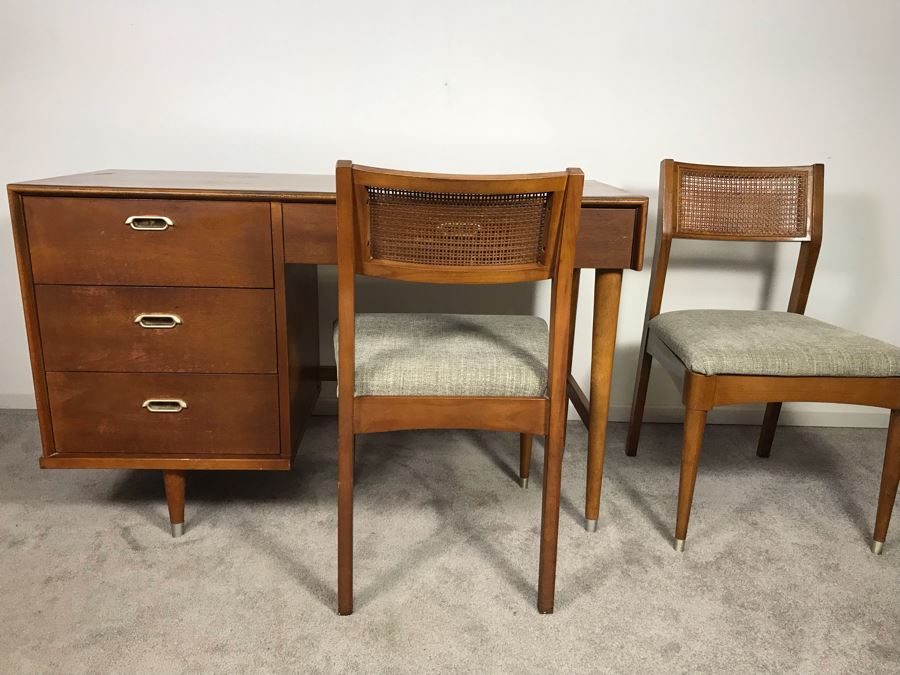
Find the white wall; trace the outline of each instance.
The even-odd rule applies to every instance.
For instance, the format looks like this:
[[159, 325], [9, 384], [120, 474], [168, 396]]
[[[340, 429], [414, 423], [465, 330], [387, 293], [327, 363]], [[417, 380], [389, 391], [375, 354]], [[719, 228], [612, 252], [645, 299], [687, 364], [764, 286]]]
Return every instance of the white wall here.
[[[46, 2], [4, 0], [0, 2], [0, 183], [107, 167], [329, 173], [338, 157], [376, 165], [440, 171], [500, 172], [582, 167], [590, 177], [651, 195], [649, 243], [653, 241], [658, 163], [663, 156], [698, 162], [741, 164], [826, 163], [825, 239], [808, 311], [815, 316], [899, 344], [900, 208], [895, 193], [900, 182], [900, 48], [900, 3], [888, 1], [638, 2], [361, 2], [142, 2], [116, 1]], [[786, 307], [795, 253], [793, 247], [676, 244], [665, 307]], [[0, 406], [31, 407], [33, 398], [12, 241], [4, 202], [0, 223]], [[645, 273], [625, 273], [613, 397], [613, 419], [626, 416], [649, 276]], [[886, 414], [864, 409], [801, 406], [795, 423], [884, 425]], [[592, 286], [584, 276], [574, 373], [587, 384]], [[662, 373], [653, 374], [648, 418], [665, 419], [678, 414], [678, 395]], [[468, 296], [480, 306], [522, 302], [546, 314], [546, 288], [522, 295]], [[403, 303], [410, 309], [456, 306], [468, 297], [459, 294]], [[328, 269], [322, 275], [322, 300], [331, 308], [334, 278]], [[754, 420], [745, 412], [726, 411], [719, 420]], [[384, 306], [375, 288], [372, 305]]]

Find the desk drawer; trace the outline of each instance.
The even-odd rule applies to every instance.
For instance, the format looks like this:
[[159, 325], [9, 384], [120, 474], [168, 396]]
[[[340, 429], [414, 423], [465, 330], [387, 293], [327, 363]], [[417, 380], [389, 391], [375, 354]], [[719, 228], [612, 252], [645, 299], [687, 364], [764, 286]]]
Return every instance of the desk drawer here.
[[[47, 380], [56, 453], [115, 454], [241, 455], [254, 454], [279, 454], [279, 432], [277, 375], [124, 374], [47, 372]], [[187, 407], [177, 411], [180, 405], [179, 400]]]
[[[25, 197], [23, 201], [30, 254], [35, 283], [114, 285], [245, 287], [273, 287], [273, 281], [270, 207], [268, 203], [145, 199]], [[135, 219], [128, 225], [128, 220], [137, 216], [153, 217]]]
[[45, 368], [50, 371], [179, 372], [226, 373], [273, 373], [277, 370], [274, 295], [271, 289], [158, 288], [115, 286], [83, 286], [37, 285], [35, 289]]
[[635, 208], [581, 208], [579, 231], [576, 243], [575, 268], [607, 268], [640, 269], [640, 262], [637, 250], [641, 249], [638, 217], [639, 211]]

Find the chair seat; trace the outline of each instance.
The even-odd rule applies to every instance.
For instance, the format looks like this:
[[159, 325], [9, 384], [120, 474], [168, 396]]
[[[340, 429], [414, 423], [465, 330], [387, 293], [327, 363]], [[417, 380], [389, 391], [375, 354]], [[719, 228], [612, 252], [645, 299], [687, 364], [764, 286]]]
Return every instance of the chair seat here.
[[[357, 314], [356, 319], [355, 356], [356, 360], [355, 389], [356, 396], [471, 396], [494, 397], [539, 397], [545, 395], [547, 383], [548, 325], [542, 318], [530, 316], [426, 314]], [[334, 327], [334, 339], [336, 354], [338, 350], [338, 325]]]
[[803, 315], [773, 311], [685, 310], [660, 314], [649, 321], [649, 329], [693, 372], [705, 375], [736, 374], [774, 376], [888, 377], [900, 376], [900, 348]]

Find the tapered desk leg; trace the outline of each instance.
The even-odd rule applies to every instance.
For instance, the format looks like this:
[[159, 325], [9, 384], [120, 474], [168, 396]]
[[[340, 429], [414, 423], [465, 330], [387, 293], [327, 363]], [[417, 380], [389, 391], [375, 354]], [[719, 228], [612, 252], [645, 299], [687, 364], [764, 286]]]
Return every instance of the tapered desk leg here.
[[179, 471], [165, 470], [163, 473], [165, 489], [170, 519], [172, 537], [180, 537], [184, 531], [185, 486], [186, 476], [185, 471]]
[[622, 269], [604, 270], [596, 269], [593, 318], [590, 393], [590, 411], [588, 431], [588, 456], [586, 486], [585, 524], [587, 531], [596, 531], [599, 512], [612, 374], [621, 288]]

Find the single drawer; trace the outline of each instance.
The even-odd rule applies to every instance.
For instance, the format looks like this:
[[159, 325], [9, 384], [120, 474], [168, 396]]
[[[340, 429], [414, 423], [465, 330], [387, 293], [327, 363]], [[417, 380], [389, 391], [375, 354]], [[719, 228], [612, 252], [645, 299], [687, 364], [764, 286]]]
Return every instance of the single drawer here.
[[263, 289], [163, 288], [115, 286], [84, 286], [36, 285], [35, 290], [45, 369], [49, 371], [180, 372], [225, 373], [273, 373], [277, 371], [274, 291]]
[[132, 374], [47, 372], [47, 378], [53, 434], [57, 453], [151, 455], [274, 455], [279, 453], [279, 432], [277, 375]]
[[640, 248], [639, 219], [639, 210], [635, 208], [598, 208], [582, 207], [581, 212], [579, 229], [576, 243], [575, 268], [626, 269], [640, 269], [639, 253], [635, 248], [636, 243]]
[[105, 285], [151, 285], [272, 288], [273, 281], [270, 207], [269, 203], [142, 199], [35, 197], [25, 197], [23, 201], [34, 283]]
[[337, 210], [335, 204], [319, 204], [285, 203], [282, 205], [284, 238], [285, 258], [288, 263], [337, 264]]

